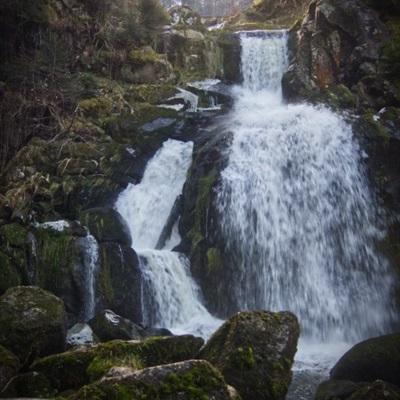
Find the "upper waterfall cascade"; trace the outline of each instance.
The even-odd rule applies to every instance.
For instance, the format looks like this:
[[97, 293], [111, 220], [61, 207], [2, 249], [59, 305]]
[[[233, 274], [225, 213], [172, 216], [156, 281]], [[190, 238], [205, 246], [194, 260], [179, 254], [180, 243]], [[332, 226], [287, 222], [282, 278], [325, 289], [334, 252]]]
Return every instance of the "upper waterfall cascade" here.
[[241, 309], [291, 310], [300, 318], [304, 337], [323, 342], [335, 340], [350, 343], [388, 330], [394, 313], [390, 295], [392, 281], [389, 263], [376, 249], [376, 242], [384, 235], [378, 226], [378, 207], [362, 166], [363, 153], [354, 138], [351, 128], [342, 117], [321, 106], [315, 107], [306, 104], [288, 105], [283, 102], [281, 92], [281, 79], [287, 67], [287, 33], [279, 32], [241, 33], [243, 86], [237, 89], [237, 98], [229, 123], [234, 134], [227, 167], [222, 173], [222, 181], [218, 196], [222, 234], [226, 241], [227, 251], [237, 263], [237, 274], [234, 285]]
[[176, 200], [181, 193], [191, 161], [193, 146], [191, 142], [185, 143], [174, 140], [168, 140], [149, 162], [147, 166], [141, 183], [137, 185], [130, 184], [117, 200], [116, 208], [126, 221], [131, 232], [133, 247], [138, 252], [143, 278], [143, 292], [142, 296], [144, 325], [168, 328], [175, 333], [194, 333], [207, 336], [219, 325], [220, 321], [212, 317], [201, 303], [200, 290], [190, 275], [189, 260], [182, 254], [172, 251], [172, 247], [180, 242], [179, 234], [175, 225], [170, 238], [162, 250], [155, 250], [161, 234]]

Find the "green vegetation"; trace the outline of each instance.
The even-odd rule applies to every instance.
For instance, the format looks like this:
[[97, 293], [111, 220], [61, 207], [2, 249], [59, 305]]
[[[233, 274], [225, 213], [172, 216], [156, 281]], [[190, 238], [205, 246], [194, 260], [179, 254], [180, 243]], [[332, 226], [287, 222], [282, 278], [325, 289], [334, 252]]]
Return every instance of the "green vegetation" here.
[[210, 198], [212, 191], [213, 187], [217, 177], [217, 173], [216, 169], [213, 169], [205, 175], [200, 178], [198, 185], [198, 192], [196, 201], [196, 205], [194, 219], [194, 224], [191, 230], [188, 235], [192, 242], [192, 250], [194, 250], [201, 242], [204, 239], [203, 234], [204, 219], [207, 215], [206, 211], [209, 206], [210, 202]]

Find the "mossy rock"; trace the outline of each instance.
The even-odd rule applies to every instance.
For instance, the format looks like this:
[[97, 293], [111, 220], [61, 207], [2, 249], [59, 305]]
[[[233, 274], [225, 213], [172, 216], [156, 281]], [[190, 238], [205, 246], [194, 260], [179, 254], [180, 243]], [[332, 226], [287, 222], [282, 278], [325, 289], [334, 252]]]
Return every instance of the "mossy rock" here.
[[65, 346], [65, 339], [66, 335], [64, 326], [65, 314], [63, 302], [55, 296], [37, 287], [16, 287], [8, 290], [0, 299], [0, 344], [15, 353], [23, 363], [38, 356], [42, 356], [58, 352], [63, 350]]
[[151, 104], [155, 104], [162, 103], [163, 100], [173, 96], [177, 91], [176, 86], [169, 84], [143, 84], [141, 85], [135, 85], [127, 90], [127, 96], [131, 101]]
[[223, 80], [228, 83], [241, 83], [243, 79], [241, 71], [241, 48], [240, 39], [238, 35], [228, 32], [224, 32], [218, 39], [218, 44], [222, 50]]
[[396, 386], [390, 384], [379, 380], [371, 384], [365, 384], [350, 397], [349, 400], [379, 400], [383, 399], [388, 400], [400, 400], [400, 387]]
[[92, 385], [83, 387], [77, 394], [70, 396], [70, 400], [84, 399], [89, 400], [96, 400], [139, 399], [143, 400], [160, 399], [203, 400], [210, 399], [219, 400], [240, 399], [233, 390], [229, 389], [221, 375], [211, 364], [202, 360], [192, 360], [178, 363], [148, 368], [136, 372], [128, 369], [111, 371], [109, 376]]
[[10, 224], [4, 225], [0, 227], [0, 236], [3, 237], [8, 247], [15, 247], [24, 248], [25, 244], [27, 243], [27, 239], [28, 231], [25, 227], [17, 223]]
[[356, 345], [343, 356], [334, 367], [331, 372], [331, 378], [338, 380], [348, 380], [356, 382], [372, 382], [379, 379], [400, 387], [400, 334], [395, 334], [383, 336], [367, 340]]
[[319, 385], [316, 395], [315, 400], [379, 400], [383, 399], [392, 400], [400, 400], [400, 389], [397, 387], [386, 382], [379, 380], [371, 383], [359, 382], [357, 383], [349, 381], [333, 380], [329, 380]]
[[130, 247], [111, 242], [100, 243], [100, 268], [96, 282], [96, 288], [98, 305], [99, 309], [110, 309], [122, 317], [127, 318], [135, 322], [140, 322], [142, 319], [141, 292], [142, 278], [138, 257], [134, 250]]
[[139, 340], [143, 338], [145, 334], [143, 329], [131, 321], [116, 314], [110, 310], [103, 310], [97, 314], [94, 318], [89, 321], [89, 324], [93, 331], [100, 341], [105, 342], [118, 339], [125, 340]]
[[128, 55], [127, 63], [121, 68], [121, 73], [122, 79], [130, 83], [137, 84], [143, 84], [163, 82], [168, 82], [174, 79], [173, 70], [171, 65], [165, 55], [156, 53], [149, 45], [140, 49], [131, 50]]
[[18, 358], [4, 347], [0, 345], [0, 392], [6, 384], [12, 377], [16, 375], [20, 367], [20, 364]]
[[110, 99], [103, 97], [97, 97], [89, 99], [85, 99], [79, 102], [78, 106], [80, 111], [82, 112], [84, 116], [96, 119], [103, 119], [109, 116], [113, 109], [113, 105]]
[[220, 227], [216, 221], [219, 221], [219, 212], [216, 199], [218, 186], [220, 182], [220, 172], [225, 168], [229, 146], [232, 138], [231, 134], [219, 126], [204, 134], [195, 144], [193, 156], [193, 161], [183, 193], [183, 213], [180, 224], [183, 240], [180, 250], [184, 252], [190, 256], [192, 274], [201, 287], [205, 298], [205, 303], [211, 312], [224, 319], [237, 312], [237, 300], [227, 282], [234, 278], [235, 263], [230, 263], [223, 251], [227, 248], [222, 242], [223, 238], [220, 234]]
[[319, 385], [315, 396], [315, 400], [327, 400], [346, 399], [351, 397], [353, 393], [360, 389], [362, 385], [354, 382], [342, 380], [329, 380], [324, 382]]
[[41, 359], [34, 363], [30, 368], [34, 371], [40, 372], [46, 376], [57, 390], [62, 391], [70, 389], [76, 389], [100, 378], [104, 375], [113, 367], [128, 367], [136, 370], [147, 367], [181, 361], [194, 358], [203, 343], [202, 339], [191, 336], [178, 336], [163, 338], [150, 338], [143, 341], [125, 341], [117, 340], [87, 348], [81, 348]]
[[341, 84], [336, 86], [331, 87], [323, 91], [319, 100], [320, 101], [329, 105], [335, 110], [339, 111], [345, 109], [355, 109], [357, 105], [357, 98], [355, 94], [345, 85]]
[[43, 375], [39, 373], [35, 372], [30, 372], [18, 375], [11, 379], [7, 385], [0, 394], [0, 398], [50, 398], [54, 396], [56, 392], [51, 386], [47, 378]]
[[38, 226], [34, 232], [36, 241], [37, 254], [34, 275], [34, 283], [38, 286], [50, 291], [59, 297], [63, 300], [68, 313], [74, 315], [79, 315], [82, 310], [85, 289], [84, 276], [85, 272], [84, 259], [85, 247], [81, 240], [82, 238], [72, 235], [69, 229], [59, 231]]
[[84, 211], [81, 215], [80, 219], [83, 225], [87, 227], [92, 235], [96, 238], [98, 242], [115, 242], [124, 245], [131, 246], [131, 237], [128, 226], [119, 213], [111, 207], [103, 208], [95, 208]]
[[299, 335], [299, 325], [295, 316], [289, 312], [275, 313], [261, 311], [239, 313], [223, 324], [210, 339], [200, 353], [199, 358], [206, 359], [219, 369], [228, 383], [236, 388], [243, 399], [284, 400], [291, 381], [291, 369], [297, 348], [297, 342]]

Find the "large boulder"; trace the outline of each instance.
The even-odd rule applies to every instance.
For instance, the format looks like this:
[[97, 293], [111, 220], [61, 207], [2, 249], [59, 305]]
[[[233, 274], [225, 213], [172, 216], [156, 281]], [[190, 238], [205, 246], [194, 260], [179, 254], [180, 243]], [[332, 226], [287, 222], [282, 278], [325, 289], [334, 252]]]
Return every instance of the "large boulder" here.
[[355, 382], [372, 382], [379, 379], [400, 386], [400, 334], [396, 333], [367, 340], [356, 345], [343, 356], [334, 367], [331, 372], [331, 378], [338, 380], [349, 380]]
[[299, 325], [296, 317], [292, 314], [287, 312], [275, 313], [264, 311], [246, 312], [239, 313], [226, 322], [210, 339], [200, 353], [199, 357], [212, 363], [221, 371], [228, 384], [236, 388], [243, 399], [284, 400], [292, 377], [291, 368], [296, 351], [299, 334]]
[[120, 316], [109, 310], [103, 310], [97, 314], [94, 318], [89, 321], [89, 324], [100, 341], [104, 342], [118, 339], [125, 340], [139, 340], [143, 337], [145, 333], [143, 329], [131, 321]]
[[139, 369], [162, 364], [172, 363], [194, 358], [197, 354], [204, 342], [202, 339], [187, 335], [162, 338], [152, 338], [142, 341], [125, 341], [117, 340], [91, 347], [82, 347], [74, 350], [40, 359], [31, 366], [31, 370], [44, 374], [50, 381], [53, 387], [60, 391], [71, 389], [77, 389], [84, 385], [97, 380], [103, 376], [113, 367], [127, 367], [135, 369]]
[[16, 375], [20, 367], [19, 359], [12, 353], [2, 346], [0, 344], [0, 391], [12, 377]]
[[110, 207], [104, 207], [102, 208], [95, 208], [84, 211], [81, 215], [82, 224], [88, 228], [91, 234], [95, 237], [98, 242], [115, 242], [124, 245], [131, 246], [131, 237], [128, 226], [119, 213], [114, 209]]
[[122, 398], [123, 394], [127, 398], [147, 400], [155, 399], [172, 399], [189, 400], [196, 399], [231, 400], [239, 400], [240, 398], [233, 389], [228, 387], [218, 370], [204, 360], [192, 360], [149, 368], [136, 371], [129, 369], [113, 369], [107, 376], [97, 383], [84, 387], [68, 399], [75, 400], [85, 398], [86, 400], [111, 399]]
[[379, 400], [383, 399], [390, 400], [400, 400], [400, 388], [383, 381], [378, 380], [370, 383], [356, 383], [348, 381], [330, 380], [322, 383], [318, 388], [315, 398], [315, 400]]
[[66, 335], [64, 323], [65, 321], [65, 312], [63, 302], [55, 296], [37, 287], [16, 287], [8, 290], [0, 299], [0, 344], [11, 350], [23, 362], [38, 356], [43, 356], [63, 351], [65, 347], [65, 341]]

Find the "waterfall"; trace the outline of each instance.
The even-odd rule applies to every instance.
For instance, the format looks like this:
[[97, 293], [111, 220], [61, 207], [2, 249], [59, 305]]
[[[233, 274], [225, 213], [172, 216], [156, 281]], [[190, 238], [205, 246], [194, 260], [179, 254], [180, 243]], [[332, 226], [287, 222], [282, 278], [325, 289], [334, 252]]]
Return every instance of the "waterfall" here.
[[304, 104], [285, 104], [282, 99], [281, 80], [287, 66], [287, 36], [285, 32], [241, 33], [243, 86], [236, 89], [236, 103], [228, 121], [234, 136], [227, 167], [222, 171], [222, 180], [217, 199], [220, 216], [221, 234], [226, 244], [226, 252], [236, 263], [237, 273], [234, 284], [235, 295], [242, 309], [290, 310], [298, 316], [302, 327], [302, 341], [330, 344], [334, 350], [334, 343], [350, 343], [389, 331], [394, 313], [391, 297], [392, 279], [388, 262], [376, 249], [376, 244], [384, 235], [378, 224], [379, 208], [371, 190], [363, 167], [363, 153], [353, 136], [352, 129], [341, 116], [324, 107]]
[[207, 336], [215, 329], [219, 321], [211, 316], [202, 304], [200, 291], [190, 274], [189, 261], [184, 255], [170, 250], [181, 241], [176, 222], [170, 237], [163, 249], [156, 250], [161, 235], [176, 201], [181, 194], [188, 170], [191, 164], [193, 146], [192, 142], [185, 143], [174, 140], [168, 140], [149, 162], [147, 166], [141, 183], [137, 185], [132, 184], [121, 194], [116, 203], [116, 208], [126, 221], [129, 227], [132, 237], [133, 248], [138, 252], [143, 278], [143, 292], [142, 296], [144, 324], [149, 326], [164, 327], [169, 329], [176, 333], [185, 333], [189, 332]]
[[96, 276], [99, 264], [99, 246], [96, 239], [88, 233], [86, 237], [80, 239], [80, 244], [82, 247], [83, 253], [82, 251], [83, 264], [85, 268], [85, 293], [84, 306], [83, 313], [84, 321], [88, 321], [95, 316], [96, 300], [95, 286], [96, 280]]

